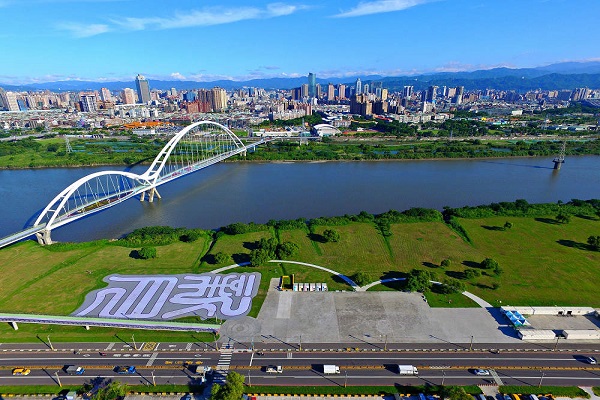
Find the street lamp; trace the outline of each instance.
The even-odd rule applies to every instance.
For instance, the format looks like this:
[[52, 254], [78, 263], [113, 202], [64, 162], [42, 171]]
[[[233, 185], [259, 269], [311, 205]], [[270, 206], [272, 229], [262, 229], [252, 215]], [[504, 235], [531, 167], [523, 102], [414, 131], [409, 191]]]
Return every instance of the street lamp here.
[[469, 351], [472, 351], [472, 348], [474, 336], [472, 334], [471, 337], [469, 348]]
[[247, 374], [248, 378], [248, 386], [250, 387], [252, 386], [251, 383], [250, 371], [248, 371], [248, 376]]
[[59, 387], [62, 387], [62, 384], [58, 375], [58, 371], [56, 371], [55, 374], [57, 381], [59, 385]]
[[445, 376], [445, 370], [442, 370], [443, 378], [442, 376], [441, 386], [444, 386]]
[[538, 383], [538, 387], [541, 387], [542, 386], [542, 382], [545, 375], [543, 370], [540, 372], [542, 373], [539, 384]]
[[347, 371], [345, 371], [345, 375], [344, 388], [348, 387], [347, 386], [347, 382], [348, 376]]
[[134, 336], [134, 334], [132, 334], [132, 338], [134, 350], [136, 350], [137, 352], [137, 348]]
[[214, 336], [215, 348], [218, 352], [219, 350], [217, 338], [217, 336], [216, 332], [213, 331]]
[[49, 334], [47, 337], [48, 343], [51, 349], [52, 350], [54, 351], [55, 349], [52, 344], [50, 340]]
[[387, 351], [387, 346], [388, 336], [386, 333], [385, 337], [384, 350], [385, 351]]
[[556, 337], [556, 341], [554, 346], [553, 351], [556, 351], [557, 349], [560, 337], [560, 336], [557, 335]]
[[299, 337], [299, 351], [302, 351], [302, 347], [301, 334]]
[[154, 372], [154, 370], [152, 370], [151, 373], [153, 386], [156, 386]]

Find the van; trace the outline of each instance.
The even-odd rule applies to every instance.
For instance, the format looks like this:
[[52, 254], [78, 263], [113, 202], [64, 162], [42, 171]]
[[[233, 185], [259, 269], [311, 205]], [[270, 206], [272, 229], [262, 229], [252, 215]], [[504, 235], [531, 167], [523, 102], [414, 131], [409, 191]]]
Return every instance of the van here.
[[78, 396], [77, 395], [76, 391], [70, 391], [65, 395], [65, 399], [68, 400], [76, 400], [74, 399]]

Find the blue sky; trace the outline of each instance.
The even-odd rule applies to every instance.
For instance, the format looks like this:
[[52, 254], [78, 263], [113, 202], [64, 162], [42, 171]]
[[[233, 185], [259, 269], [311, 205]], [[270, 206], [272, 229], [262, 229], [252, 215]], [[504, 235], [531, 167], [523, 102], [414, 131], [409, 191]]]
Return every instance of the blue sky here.
[[286, 0], [279, 1], [244, 0], [0, 0], [0, 83], [25, 83], [72, 79], [95, 80], [132, 80], [139, 72], [151, 79], [184, 79], [206, 81], [224, 78], [238, 80], [267, 77], [305, 76], [312, 71], [320, 78], [366, 74], [401, 75], [425, 72], [485, 69], [499, 66], [530, 67], [565, 61], [600, 60], [600, 46], [593, 32], [600, 10], [600, 0]]

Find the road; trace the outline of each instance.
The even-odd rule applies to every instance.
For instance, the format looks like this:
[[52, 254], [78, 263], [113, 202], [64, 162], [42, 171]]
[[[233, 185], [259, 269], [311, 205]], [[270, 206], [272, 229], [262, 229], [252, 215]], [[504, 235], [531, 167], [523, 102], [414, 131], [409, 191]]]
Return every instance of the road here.
[[[349, 348], [327, 344], [333, 351], [314, 350], [311, 343], [310, 349], [275, 351], [264, 349], [252, 353], [250, 344], [236, 344], [233, 349], [216, 351], [214, 344], [194, 343], [140, 343], [132, 344], [125, 342], [114, 343], [52, 344], [53, 350], [43, 343], [35, 344], [0, 344], [0, 386], [45, 384], [54, 385], [82, 384], [96, 378], [115, 379], [131, 384], [185, 384], [197, 382], [197, 378], [186, 365], [220, 366], [234, 370], [245, 376], [248, 385], [343, 385], [448, 384], [463, 385], [467, 384], [568, 385], [600, 386], [600, 366], [587, 364], [584, 357], [600, 352], [600, 346], [586, 344], [577, 349], [558, 348], [555, 352], [552, 345], [541, 348], [537, 345], [529, 345], [529, 349], [482, 350], [479, 344], [471, 352], [464, 344], [457, 349], [428, 349], [429, 344], [417, 345], [410, 349], [397, 350], [398, 344], [389, 344], [392, 350], [375, 347]], [[415, 364], [419, 369], [419, 376], [398, 376], [397, 364]], [[85, 374], [81, 376], [69, 376], [61, 368], [69, 364], [85, 366]], [[135, 365], [138, 373], [131, 375], [119, 375], [113, 371], [116, 365]], [[322, 364], [334, 364], [340, 366], [341, 373], [337, 375], [323, 375]], [[283, 374], [268, 374], [263, 370], [266, 365], [283, 365]], [[27, 376], [12, 376], [11, 371], [15, 367], [29, 367], [32, 373]], [[491, 376], [477, 376], [472, 373], [473, 368], [491, 369]]]

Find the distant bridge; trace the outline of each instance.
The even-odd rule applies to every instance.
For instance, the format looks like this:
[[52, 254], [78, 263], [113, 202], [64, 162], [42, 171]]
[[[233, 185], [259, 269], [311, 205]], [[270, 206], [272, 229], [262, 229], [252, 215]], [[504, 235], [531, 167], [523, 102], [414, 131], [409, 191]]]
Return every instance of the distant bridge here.
[[43, 245], [52, 243], [51, 233], [53, 229], [113, 206], [138, 195], [143, 202], [148, 195], [148, 201], [152, 202], [155, 196], [161, 198], [156, 187], [202, 169], [238, 154], [245, 155], [247, 151], [272, 139], [264, 138], [256, 142], [246, 145], [230, 130], [223, 125], [210, 121], [203, 121], [189, 125], [178, 133], [165, 145], [147, 170], [141, 174], [119, 171], [107, 171], [92, 173], [78, 180], [67, 187], [61, 192], [45, 207], [31, 227], [0, 239], [0, 248], [35, 234], [39, 243]]

